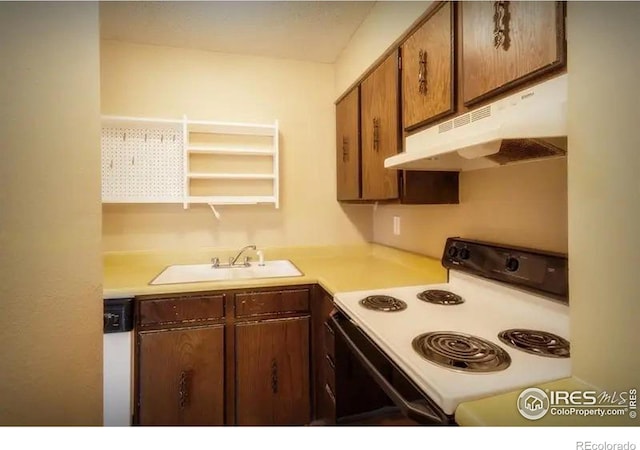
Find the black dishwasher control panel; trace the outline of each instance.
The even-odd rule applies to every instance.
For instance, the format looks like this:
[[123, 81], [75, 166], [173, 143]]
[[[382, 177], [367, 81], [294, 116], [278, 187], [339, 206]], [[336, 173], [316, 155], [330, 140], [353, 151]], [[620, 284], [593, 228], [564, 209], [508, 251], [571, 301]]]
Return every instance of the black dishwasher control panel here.
[[133, 326], [133, 298], [120, 298], [118, 299], [104, 299], [103, 322], [103, 329], [104, 333], [126, 332], [132, 330]]

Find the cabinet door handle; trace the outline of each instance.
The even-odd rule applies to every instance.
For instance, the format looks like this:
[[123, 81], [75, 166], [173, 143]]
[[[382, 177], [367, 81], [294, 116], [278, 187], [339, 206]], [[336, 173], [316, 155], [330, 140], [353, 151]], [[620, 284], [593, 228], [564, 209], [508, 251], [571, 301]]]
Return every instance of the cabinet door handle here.
[[378, 152], [379, 150], [379, 135], [380, 119], [374, 116], [373, 121], [373, 147], [374, 151]]
[[345, 162], [349, 161], [349, 142], [348, 137], [344, 136], [342, 140], [342, 158], [343, 162]]
[[327, 384], [325, 384], [325, 390], [331, 400], [334, 404], [336, 403], [335, 396], [332, 391], [329, 385]]
[[508, 50], [510, 44], [509, 31], [509, 27], [510, 15], [508, 5], [510, 1], [494, 1], [494, 14], [493, 18], [494, 24], [493, 39], [495, 48], [498, 49], [501, 47], [506, 51]]
[[330, 355], [326, 354], [325, 353], [325, 358], [331, 369], [335, 371], [335, 364]]
[[271, 383], [272, 393], [275, 393], [274, 394], [278, 392], [278, 370], [276, 358], [272, 360], [271, 373]]
[[182, 371], [180, 375], [179, 386], [179, 405], [180, 409], [184, 409], [189, 403], [190, 395], [189, 391], [190, 391], [190, 371]]
[[419, 53], [419, 67], [418, 82], [419, 86], [418, 86], [420, 94], [427, 95], [427, 52], [421, 49]]

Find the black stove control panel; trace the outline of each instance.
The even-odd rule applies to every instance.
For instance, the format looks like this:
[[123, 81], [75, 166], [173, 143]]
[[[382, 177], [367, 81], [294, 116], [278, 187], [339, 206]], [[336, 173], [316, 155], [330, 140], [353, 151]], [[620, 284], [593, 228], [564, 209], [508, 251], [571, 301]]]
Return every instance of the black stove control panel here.
[[445, 247], [442, 258], [442, 265], [448, 269], [457, 270], [490, 279], [510, 284], [536, 292], [552, 296], [568, 303], [568, 261], [566, 255], [518, 247], [511, 247], [497, 244], [458, 238], [448, 238]]
[[104, 299], [103, 320], [103, 332], [107, 333], [124, 332], [132, 330], [133, 326], [133, 299], [129, 298], [124, 298], [120, 299]]

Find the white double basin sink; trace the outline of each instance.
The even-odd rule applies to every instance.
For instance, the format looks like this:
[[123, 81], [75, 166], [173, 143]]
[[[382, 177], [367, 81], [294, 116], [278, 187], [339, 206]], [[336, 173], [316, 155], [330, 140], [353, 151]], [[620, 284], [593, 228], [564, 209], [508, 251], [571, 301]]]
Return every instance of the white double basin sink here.
[[172, 265], [163, 270], [159, 275], [150, 282], [151, 285], [202, 282], [208, 282], [251, 279], [285, 277], [295, 277], [304, 275], [288, 260], [274, 260], [270, 261], [264, 261], [263, 266], [255, 262], [251, 262], [247, 267], [241, 266], [231, 267], [214, 267], [211, 263], [207, 264], [185, 265]]

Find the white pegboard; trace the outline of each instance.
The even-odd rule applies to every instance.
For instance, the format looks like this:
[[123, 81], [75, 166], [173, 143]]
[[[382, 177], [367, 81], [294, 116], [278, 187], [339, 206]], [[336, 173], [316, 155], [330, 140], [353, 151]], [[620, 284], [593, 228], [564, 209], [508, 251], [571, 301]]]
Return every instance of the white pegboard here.
[[170, 202], [181, 203], [184, 197], [184, 175], [183, 171], [184, 153], [184, 138], [182, 129], [167, 128], [151, 125], [141, 126], [137, 123], [135, 127], [103, 127], [101, 137], [102, 162], [101, 166], [102, 180], [102, 198], [104, 203], [166, 203]]

